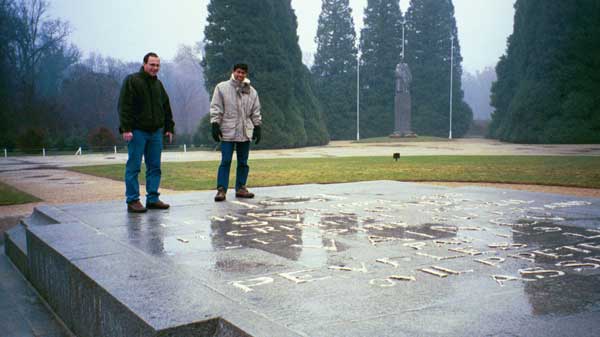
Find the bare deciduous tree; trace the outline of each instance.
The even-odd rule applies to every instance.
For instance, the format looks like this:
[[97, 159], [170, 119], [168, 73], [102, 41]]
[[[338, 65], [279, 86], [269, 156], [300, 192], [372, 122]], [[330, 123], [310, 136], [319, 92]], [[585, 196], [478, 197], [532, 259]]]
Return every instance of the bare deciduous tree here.
[[178, 133], [190, 134], [194, 132], [201, 118], [208, 112], [209, 98], [204, 85], [203, 71], [199, 55], [200, 49], [182, 45], [179, 49], [173, 61], [165, 64], [159, 75], [165, 86], [169, 94], [173, 110], [176, 127]]
[[[17, 74], [21, 81], [25, 102], [30, 101], [35, 97], [36, 82], [40, 71], [43, 58], [54, 50], [62, 48], [65, 44], [70, 31], [69, 24], [58, 19], [52, 19], [47, 16], [48, 2], [44, 0], [19, 0], [16, 4], [16, 15], [18, 19], [17, 30], [17, 38], [15, 42], [15, 50], [13, 64], [15, 65]], [[71, 52], [77, 54], [76, 50]]]

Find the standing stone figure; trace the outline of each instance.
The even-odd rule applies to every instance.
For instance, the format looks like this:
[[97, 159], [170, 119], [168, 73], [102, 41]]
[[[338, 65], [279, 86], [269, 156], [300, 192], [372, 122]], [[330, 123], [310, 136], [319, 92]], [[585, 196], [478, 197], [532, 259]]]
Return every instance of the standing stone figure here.
[[411, 108], [410, 83], [412, 80], [412, 76], [409, 67], [406, 63], [400, 62], [402, 63], [397, 64], [395, 71], [395, 126], [393, 134], [389, 136], [394, 138], [405, 137], [416, 137], [415, 133], [411, 131]]

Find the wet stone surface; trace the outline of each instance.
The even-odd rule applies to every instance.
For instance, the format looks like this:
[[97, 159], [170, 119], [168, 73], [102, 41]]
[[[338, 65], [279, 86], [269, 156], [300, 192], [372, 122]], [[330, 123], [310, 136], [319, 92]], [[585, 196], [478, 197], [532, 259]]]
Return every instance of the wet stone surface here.
[[[600, 327], [600, 200], [476, 187], [451, 188], [382, 181], [362, 183], [263, 188], [252, 189], [258, 196], [252, 200], [234, 199], [231, 190], [225, 203], [213, 203], [211, 192], [174, 196], [166, 200], [173, 204], [169, 211], [150, 211], [145, 214], [127, 214], [123, 203], [113, 202], [59, 207], [95, 230], [94, 242], [112, 241], [106, 254], [118, 254], [119, 246], [141, 252], [164, 276], [147, 276], [143, 282], [164, 282], [166, 274], [186, 275], [175, 296], [193, 296], [195, 287], [206, 286], [236, 303], [237, 309], [255, 312], [299, 335], [316, 336], [346, 335], [406, 336], [520, 335], [595, 335]], [[76, 249], [75, 259], [85, 259], [84, 252], [100, 256], [98, 249]], [[52, 245], [86, 246], [71, 238]], [[171, 298], [171, 304], [186, 301]], [[108, 265], [97, 265], [109, 273]]]

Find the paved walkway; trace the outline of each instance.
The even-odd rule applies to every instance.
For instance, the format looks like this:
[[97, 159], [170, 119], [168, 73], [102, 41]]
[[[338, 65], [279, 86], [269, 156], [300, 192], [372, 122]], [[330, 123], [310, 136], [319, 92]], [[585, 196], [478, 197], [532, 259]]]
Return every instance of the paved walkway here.
[[[426, 142], [357, 143], [349, 141], [332, 141], [327, 146], [308, 147], [292, 149], [264, 150], [252, 150], [250, 159], [289, 158], [341, 157], [360, 156], [390, 156], [398, 151], [403, 156], [446, 155], [578, 155], [600, 156], [600, 144], [578, 145], [538, 145], [505, 143], [494, 140], [475, 138], [470, 139], [457, 139], [449, 141]], [[43, 165], [51, 167], [62, 167], [126, 163], [127, 153], [109, 154], [100, 154], [96, 153], [79, 156], [69, 155], [44, 157], [40, 156], [18, 157], [22, 165]], [[162, 162], [213, 161], [220, 160], [220, 153], [216, 151], [192, 151], [188, 152], [163, 152]], [[7, 159], [0, 159], [0, 171], [2, 164]]]

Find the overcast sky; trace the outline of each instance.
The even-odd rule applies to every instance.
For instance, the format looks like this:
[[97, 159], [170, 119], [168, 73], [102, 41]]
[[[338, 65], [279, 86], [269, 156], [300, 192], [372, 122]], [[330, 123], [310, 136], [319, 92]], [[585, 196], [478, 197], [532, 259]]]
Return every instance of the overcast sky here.
[[[49, 14], [70, 22], [72, 30], [71, 39], [87, 56], [89, 52], [95, 52], [129, 61], [138, 61], [149, 50], [155, 51], [164, 59], [173, 58], [179, 44], [192, 45], [203, 38], [203, 32], [206, 22], [208, 0], [178, 0], [174, 1], [154, 0], [50, 0], [51, 9]], [[505, 51], [507, 38], [512, 32], [514, 11], [513, 6], [515, 0], [453, 0], [465, 70], [472, 72], [495, 65], [498, 59]], [[314, 53], [316, 49], [314, 39], [321, 7], [321, 0], [292, 0], [292, 5], [298, 18], [298, 32], [300, 47], [304, 53]], [[357, 31], [362, 27], [362, 19], [367, 0], [350, 0]], [[401, 0], [400, 5], [403, 12], [407, 9], [410, 0]]]

